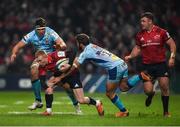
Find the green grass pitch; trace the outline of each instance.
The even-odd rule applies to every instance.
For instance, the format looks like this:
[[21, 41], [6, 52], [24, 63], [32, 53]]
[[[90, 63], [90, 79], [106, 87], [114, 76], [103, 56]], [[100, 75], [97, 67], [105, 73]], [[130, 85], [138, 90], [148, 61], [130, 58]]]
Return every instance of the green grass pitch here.
[[39, 114], [45, 110], [45, 105], [42, 109], [38, 109], [34, 111], [28, 111], [27, 106], [33, 102], [33, 96], [32, 92], [0, 92], [0, 126], [32, 126], [69, 126], [73, 125], [80, 126], [88, 126], [86, 125], [95, 126], [127, 126], [131, 125], [136, 126], [142, 125], [140, 126], [165, 126], [180, 125], [180, 109], [179, 111], [180, 103], [180, 95], [170, 95], [170, 106], [171, 118], [164, 118], [162, 115], [162, 107], [160, 94], [156, 94], [154, 98], [151, 106], [147, 108], [144, 104], [145, 96], [144, 94], [120, 94], [121, 98], [126, 106], [130, 113], [129, 117], [123, 118], [115, 118], [114, 114], [118, 111], [116, 107], [109, 101], [105, 94], [101, 93], [89, 94], [91, 96], [97, 99], [101, 99], [103, 101], [105, 112], [105, 117], [98, 117], [96, 110], [94, 106], [80, 105], [84, 115], [74, 115], [74, 109], [70, 101], [65, 93], [55, 92], [54, 99], [53, 109], [54, 115], [46, 117]]

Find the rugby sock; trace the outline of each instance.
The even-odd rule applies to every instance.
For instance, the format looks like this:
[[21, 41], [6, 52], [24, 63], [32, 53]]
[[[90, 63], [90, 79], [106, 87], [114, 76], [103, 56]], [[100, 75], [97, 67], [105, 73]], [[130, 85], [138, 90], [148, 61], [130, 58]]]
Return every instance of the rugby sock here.
[[41, 95], [41, 84], [39, 79], [32, 81], [32, 86], [34, 93], [35, 97], [35, 101], [36, 100], [40, 102], [42, 102]]
[[53, 94], [45, 94], [46, 106], [46, 108], [51, 108], [52, 106], [53, 98]]
[[96, 100], [92, 99], [94, 98], [88, 97], [90, 101], [89, 104], [92, 105], [96, 105]]
[[128, 80], [127, 85], [131, 88], [137, 85], [138, 83], [141, 79], [139, 75], [135, 75], [130, 78], [128, 78]]
[[116, 95], [115, 95], [113, 99], [111, 99], [112, 102], [120, 111], [125, 112], [126, 110], [126, 109], [119, 97]]
[[79, 103], [78, 102], [75, 97], [73, 91], [70, 89], [65, 89], [65, 90], [67, 94], [71, 100], [74, 106], [75, 106]]
[[169, 96], [161, 96], [162, 101], [163, 105], [164, 113], [167, 112], [168, 112], [168, 108], [169, 100]]

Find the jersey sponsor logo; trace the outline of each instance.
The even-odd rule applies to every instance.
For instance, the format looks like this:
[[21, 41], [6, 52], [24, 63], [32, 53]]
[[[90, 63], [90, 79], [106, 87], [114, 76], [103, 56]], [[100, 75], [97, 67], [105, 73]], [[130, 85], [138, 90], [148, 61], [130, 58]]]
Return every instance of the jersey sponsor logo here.
[[164, 75], [167, 76], [168, 76], [168, 72], [165, 72]]
[[140, 41], [144, 41], [144, 39], [145, 38], [141, 37]]
[[48, 44], [48, 38], [45, 39], [46, 44]]
[[154, 39], [156, 39], [156, 40], [160, 38], [160, 35], [156, 35], [155, 34]]
[[142, 44], [142, 47], [150, 46], [155, 45], [160, 45], [160, 43], [145, 43], [147, 44]]
[[65, 52], [63, 51], [58, 51], [57, 54], [58, 57], [65, 57]]
[[76, 83], [74, 87], [76, 88], [80, 86]]

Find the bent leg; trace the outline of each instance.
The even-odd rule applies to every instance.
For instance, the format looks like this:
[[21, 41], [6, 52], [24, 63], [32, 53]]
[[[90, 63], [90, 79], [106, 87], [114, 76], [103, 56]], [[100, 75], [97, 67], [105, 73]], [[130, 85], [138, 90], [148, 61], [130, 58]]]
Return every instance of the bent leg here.
[[33, 91], [35, 96], [35, 100], [41, 102], [42, 101], [41, 96], [41, 83], [39, 79], [39, 75], [38, 66], [32, 65], [31, 68], [31, 79]]
[[125, 106], [124, 105], [118, 96], [118, 95], [115, 94], [115, 92], [118, 86], [117, 83], [113, 83], [109, 82], [106, 84], [106, 95], [111, 101], [121, 112], [125, 112], [126, 110]]

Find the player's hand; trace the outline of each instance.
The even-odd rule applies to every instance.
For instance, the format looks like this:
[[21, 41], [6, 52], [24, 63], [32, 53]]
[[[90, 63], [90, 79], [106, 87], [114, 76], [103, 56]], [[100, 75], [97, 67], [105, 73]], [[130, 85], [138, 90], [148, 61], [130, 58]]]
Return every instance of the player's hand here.
[[175, 59], [174, 58], [170, 58], [168, 62], [168, 66], [171, 68], [172, 67], [174, 67], [175, 63]]
[[128, 61], [132, 58], [131, 55], [127, 55], [129, 56], [125, 56], [125, 62], [130, 62]]
[[65, 72], [68, 70], [70, 70], [68, 69], [72, 66], [69, 64], [65, 64], [61, 66], [60, 71], [64, 73]]
[[10, 62], [13, 63], [14, 62], [16, 58], [16, 54], [12, 54], [10, 58]]

